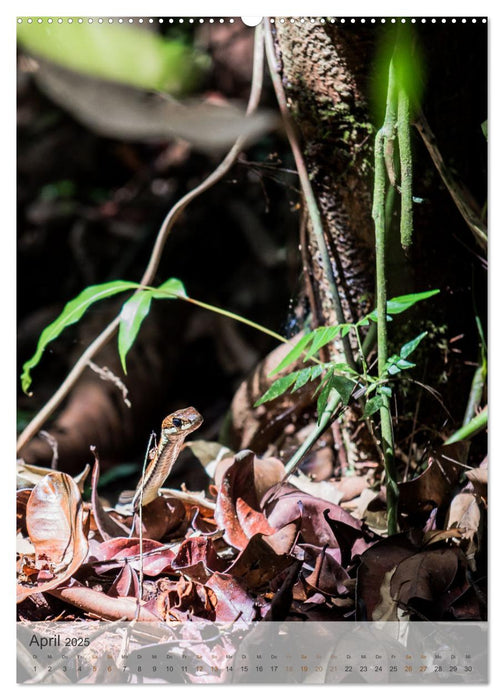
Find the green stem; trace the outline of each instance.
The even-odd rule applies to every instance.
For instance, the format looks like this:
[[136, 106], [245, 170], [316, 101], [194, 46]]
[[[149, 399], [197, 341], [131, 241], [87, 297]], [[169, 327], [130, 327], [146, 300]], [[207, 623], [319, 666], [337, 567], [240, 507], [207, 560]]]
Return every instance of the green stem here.
[[483, 359], [482, 364], [477, 367], [472, 381], [470, 393], [463, 421], [464, 426], [470, 423], [476, 413], [477, 409], [480, 404], [487, 375], [487, 371], [486, 360]]
[[307, 437], [303, 443], [285, 466], [285, 473], [284, 480], [295, 470], [298, 464], [310, 450], [313, 445], [328, 427], [336, 410], [341, 403], [339, 395], [335, 390], [331, 390], [326, 406], [321, 416], [318, 424]]
[[181, 300], [186, 301], [192, 304], [211, 311], [220, 315], [230, 318], [255, 329], [270, 336], [283, 343], [287, 343], [291, 342], [286, 338], [265, 327], [262, 326], [239, 315], [221, 308], [199, 301], [189, 297], [180, 297]]
[[488, 422], [488, 410], [486, 406], [482, 411], [471, 419], [468, 423], [464, 425], [445, 441], [443, 445], [448, 445], [460, 441], [469, 439], [486, 427]]
[[[384, 152], [385, 139], [387, 135], [387, 131], [383, 128], [378, 131], [375, 141], [375, 175], [373, 203], [373, 217], [375, 225], [376, 271], [377, 303], [377, 334], [378, 356], [378, 373], [381, 378], [385, 375], [385, 367], [388, 355], [387, 348], [387, 293], [385, 252], [386, 248], [386, 217], [385, 213], [386, 199], [386, 170]], [[389, 401], [388, 395], [382, 394], [383, 403], [380, 409], [381, 427], [381, 435], [386, 481], [388, 535], [395, 534], [397, 530], [397, 504], [398, 498], [397, 476], [394, 455], [394, 443]], [[393, 64], [391, 60], [389, 86], [387, 98], [387, 105], [384, 126], [390, 121], [390, 114], [394, 112], [393, 102], [395, 95], [393, 76]]]

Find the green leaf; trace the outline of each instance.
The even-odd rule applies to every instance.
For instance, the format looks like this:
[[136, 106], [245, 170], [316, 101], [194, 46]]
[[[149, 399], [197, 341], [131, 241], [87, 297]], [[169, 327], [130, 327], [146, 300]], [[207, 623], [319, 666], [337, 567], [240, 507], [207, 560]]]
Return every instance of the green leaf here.
[[17, 40], [28, 52], [72, 70], [101, 79], [125, 84], [147, 90], [163, 91], [176, 96], [194, 89], [202, 74], [206, 57], [178, 40], [167, 41], [158, 33], [124, 23], [78, 23], [75, 17], [72, 23], [56, 24], [23, 22], [17, 25]]
[[482, 132], [486, 140], [488, 141], [488, 120], [485, 120], [481, 125]]
[[316, 379], [325, 369], [325, 365], [316, 365], [300, 370], [298, 370], [278, 379], [272, 384], [268, 390], [254, 405], [256, 407], [281, 395], [287, 391], [292, 385], [291, 392], [293, 392], [305, 385], [309, 381]]
[[321, 383], [316, 391], [320, 391], [317, 401], [317, 423], [319, 424], [327, 405], [330, 391], [332, 387], [331, 382], [333, 376], [333, 372], [331, 369], [328, 373], [325, 379]]
[[387, 303], [387, 314], [398, 314], [403, 312], [419, 302], [438, 294], [441, 290], [437, 289], [420, 293], [410, 294], [397, 297], [390, 299]]
[[337, 391], [341, 398], [343, 405], [348, 405], [353, 391], [355, 387], [356, 382], [353, 380], [343, 376], [334, 374], [331, 380], [331, 384], [333, 388]]
[[294, 385], [291, 391], [293, 392], [305, 385], [309, 381], [316, 379], [322, 373], [324, 369], [324, 365], [316, 365], [299, 371], [298, 376]]
[[416, 349], [419, 344], [427, 334], [427, 330], [402, 346], [399, 353], [401, 358], [406, 358]]
[[[425, 292], [405, 295], [393, 298], [387, 301], [387, 314], [397, 315], [405, 311], [415, 304], [426, 299], [438, 294], [440, 290], [432, 290]], [[375, 309], [360, 321], [359, 321], [357, 325], [361, 325], [363, 321], [367, 318], [377, 322], [377, 311]], [[392, 320], [390, 316], [386, 316], [388, 321]]]
[[363, 415], [364, 418], [367, 418], [371, 416], [375, 413], [384, 405], [383, 398], [380, 394], [377, 394], [371, 398], [366, 402]]
[[38, 364], [47, 345], [59, 336], [66, 327], [75, 323], [80, 319], [91, 305], [101, 300], [122, 292], [138, 288], [138, 284], [125, 281], [115, 281], [88, 287], [75, 298], [66, 304], [62, 312], [55, 321], [45, 328], [39, 339], [35, 354], [23, 366], [23, 372], [21, 376], [22, 390], [27, 393], [32, 381], [31, 376], [31, 370]]
[[294, 384], [300, 372], [297, 371], [278, 379], [271, 385], [267, 391], [254, 405], [256, 407], [276, 398], [285, 392], [288, 388]]
[[313, 331], [307, 334], [300, 339], [289, 352], [285, 357], [278, 365], [275, 369], [270, 372], [268, 376], [271, 376], [279, 372], [291, 364], [299, 358], [307, 344], [313, 337]]
[[415, 364], [405, 359], [400, 358], [398, 355], [394, 355], [389, 358], [388, 359], [384, 369], [391, 375], [394, 375], [406, 369], [411, 369], [409, 368], [415, 367]]
[[460, 441], [470, 439], [483, 429], [487, 427], [488, 421], [488, 409], [486, 406], [481, 412], [477, 414], [465, 425], [458, 430], [444, 442], [444, 445], [448, 445]]
[[152, 299], [152, 292], [148, 290], [142, 290], [129, 299], [122, 307], [120, 315], [120, 322], [118, 336], [118, 349], [124, 373], [127, 374], [126, 365], [126, 356], [137, 336], [142, 323], [149, 312]]
[[338, 324], [337, 326], [321, 327], [313, 331], [313, 341], [311, 346], [305, 357], [305, 361], [314, 355], [324, 346], [331, 342], [341, 331], [341, 328]]
[[151, 290], [153, 298], [157, 299], [176, 298], [188, 298], [188, 296], [182, 281], [176, 278], [170, 278], [154, 290]]

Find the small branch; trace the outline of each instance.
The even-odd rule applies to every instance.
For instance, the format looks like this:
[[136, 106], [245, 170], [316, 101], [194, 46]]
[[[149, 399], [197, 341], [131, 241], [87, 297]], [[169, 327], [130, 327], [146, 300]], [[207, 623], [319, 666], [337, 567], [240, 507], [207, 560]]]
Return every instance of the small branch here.
[[436, 139], [422, 111], [418, 107], [414, 124], [423, 140], [426, 147], [447, 189], [459, 211], [468, 226], [471, 230], [478, 245], [486, 252], [488, 244], [487, 228], [481, 219], [477, 211], [472, 197], [463, 184], [459, 182], [452, 172], [446, 165], [442, 157], [437, 144]]
[[[223, 176], [227, 174], [236, 160], [245, 143], [245, 137], [239, 137], [225, 158], [213, 172], [199, 185], [189, 192], [174, 205], [165, 218], [159, 230], [149, 262], [140, 283], [143, 286], [151, 284], [156, 274], [167, 238], [178, 218], [190, 202], [217, 183]], [[56, 392], [31, 421], [19, 437], [17, 443], [18, 453], [38, 431], [66, 397], [77, 381], [88, 364], [89, 360], [113, 337], [119, 325], [119, 316], [117, 316], [88, 347], [81, 356]], [[254, 59], [253, 72], [250, 96], [247, 108], [247, 115], [257, 110], [262, 89], [264, 65], [264, 43], [262, 26], [258, 25], [255, 32]]]
[[124, 383], [107, 367], [101, 367], [90, 360], [89, 360], [87, 364], [103, 381], [109, 381], [117, 387], [121, 393], [124, 402], [127, 407], [131, 409], [131, 403], [127, 397], [129, 392]]

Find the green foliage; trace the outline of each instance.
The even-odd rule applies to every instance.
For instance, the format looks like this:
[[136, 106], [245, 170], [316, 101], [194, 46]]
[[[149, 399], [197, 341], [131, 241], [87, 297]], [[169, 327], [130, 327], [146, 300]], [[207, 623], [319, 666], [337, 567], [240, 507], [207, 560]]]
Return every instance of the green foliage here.
[[143, 321], [149, 313], [152, 299], [152, 293], [147, 290], [139, 292], [129, 299], [123, 306], [120, 313], [120, 322], [118, 336], [118, 348], [121, 362], [124, 373], [127, 374], [126, 363], [126, 356], [137, 336]]
[[385, 367], [386, 371], [391, 375], [394, 375], [403, 370], [411, 368], [416, 365], [406, 359], [412, 353], [427, 334], [427, 330], [413, 339], [402, 346], [398, 355], [394, 355], [388, 358]]
[[255, 404], [255, 407], [272, 400], [283, 394], [291, 387], [293, 387], [291, 391], [295, 391], [305, 385], [306, 383], [315, 379], [321, 374], [324, 369], [325, 365], [315, 365], [305, 369], [293, 372], [274, 381], [268, 390]]
[[[141, 288], [139, 284], [118, 280], [88, 287], [75, 298], [66, 304], [62, 312], [55, 321], [45, 328], [39, 339], [35, 354], [23, 366], [21, 381], [23, 391], [27, 393], [32, 382], [31, 371], [39, 363], [45, 349], [50, 342], [54, 340], [69, 326], [80, 320], [89, 307], [97, 302], [123, 292]], [[120, 358], [123, 368], [126, 374], [126, 355], [137, 336], [143, 321], [149, 312], [151, 299], [183, 299], [187, 297], [183, 283], [175, 278], [171, 278], [157, 288], [147, 288], [138, 292], [125, 303], [121, 310], [118, 341]]]
[[138, 287], [135, 283], [123, 281], [115, 281], [88, 287], [74, 299], [67, 303], [62, 312], [55, 321], [45, 328], [39, 339], [35, 354], [23, 366], [23, 372], [21, 376], [22, 390], [27, 394], [31, 383], [31, 371], [39, 362], [47, 345], [58, 337], [67, 326], [77, 323], [91, 305], [101, 300]]
[[164, 91], [176, 96], [188, 92], [195, 88], [207, 63], [207, 58], [199, 54], [192, 48], [179, 40], [166, 40], [156, 33], [129, 24], [86, 22], [78, 23], [77, 18], [72, 18], [72, 23], [50, 24], [46, 21], [29, 23], [25, 21], [17, 25], [18, 42], [30, 53], [70, 69], [98, 78], [125, 84], [147, 90]]
[[[385, 403], [385, 398], [391, 395], [390, 387], [383, 384], [387, 377], [395, 375], [402, 371], [416, 366], [408, 358], [428, 333], [424, 332], [402, 346], [399, 353], [388, 358], [385, 367], [386, 376], [374, 378], [367, 375], [360, 376], [346, 363], [331, 362], [327, 363], [319, 363], [313, 366], [292, 372], [274, 381], [268, 390], [254, 405], [257, 406], [277, 398], [289, 390], [295, 391], [310, 381], [321, 378], [315, 392], [318, 396], [317, 401], [317, 411], [319, 423], [327, 406], [331, 392], [337, 392], [342, 406], [347, 406], [357, 386], [363, 384], [366, 396], [363, 416], [367, 418], [379, 410]], [[320, 349], [332, 342], [338, 335], [345, 336], [351, 331], [358, 333], [358, 328], [376, 321], [376, 309], [355, 324], [344, 324], [318, 328], [304, 335], [287, 354], [269, 376], [276, 374], [303, 357], [304, 361], [313, 360]], [[392, 320], [392, 316], [402, 313], [414, 305], [439, 293], [439, 289], [424, 292], [399, 296], [387, 301], [388, 321]], [[366, 359], [361, 357], [363, 364]]]
[[152, 299], [167, 299], [186, 298], [187, 296], [183, 283], [174, 277], [165, 282], [156, 289], [146, 289], [138, 292], [125, 303], [121, 310], [119, 331], [118, 338], [118, 347], [120, 358], [124, 373], [127, 374], [126, 363], [126, 355], [135, 341], [143, 321], [149, 312]]
[[[438, 294], [440, 290], [436, 289], [420, 293], [410, 294], [397, 297], [387, 301], [387, 315], [396, 315], [404, 312], [417, 303]], [[376, 322], [377, 318], [377, 313], [375, 309], [374, 311], [364, 318], [366, 319], [370, 319]], [[360, 321], [358, 325], [362, 325]]]

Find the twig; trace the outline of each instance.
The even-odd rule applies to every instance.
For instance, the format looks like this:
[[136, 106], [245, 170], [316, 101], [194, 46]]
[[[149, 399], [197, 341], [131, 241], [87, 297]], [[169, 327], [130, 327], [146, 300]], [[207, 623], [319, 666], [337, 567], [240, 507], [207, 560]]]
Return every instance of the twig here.
[[[337, 324], [346, 323], [335, 278], [325, 239], [324, 231], [321, 217], [300, 146], [294, 123], [290, 115], [282, 82], [278, 71], [272, 34], [269, 19], [264, 19], [266, 54], [271, 77], [288, 139], [295, 161], [301, 186], [321, 258], [322, 266], [335, 308]], [[350, 367], [355, 368], [355, 363], [348, 336], [342, 340], [346, 362]]]
[[106, 366], [102, 367], [89, 360], [87, 364], [103, 381], [109, 381], [117, 387], [122, 394], [123, 401], [128, 408], [131, 408], [131, 403], [127, 397], [129, 392], [124, 383]]
[[58, 442], [56, 438], [47, 431], [41, 430], [38, 435], [49, 444], [52, 450], [51, 469], [57, 470], [58, 460]]
[[[239, 137], [222, 162], [205, 180], [179, 200], [168, 213], [160, 227], [149, 262], [140, 283], [143, 287], [151, 284], [156, 274], [166, 240], [178, 218], [190, 202], [216, 184], [232, 167], [245, 143], [245, 137]], [[120, 318], [118, 315], [88, 347], [81, 356], [56, 392], [31, 421], [18, 438], [16, 450], [20, 451], [26, 444], [40, 429], [48, 418], [66, 397], [77, 381], [86, 367], [89, 361], [113, 336], [119, 325]], [[255, 40], [253, 66], [253, 72], [250, 95], [247, 110], [247, 116], [257, 109], [262, 89], [264, 64], [263, 35], [262, 27], [260, 24], [255, 31]]]

